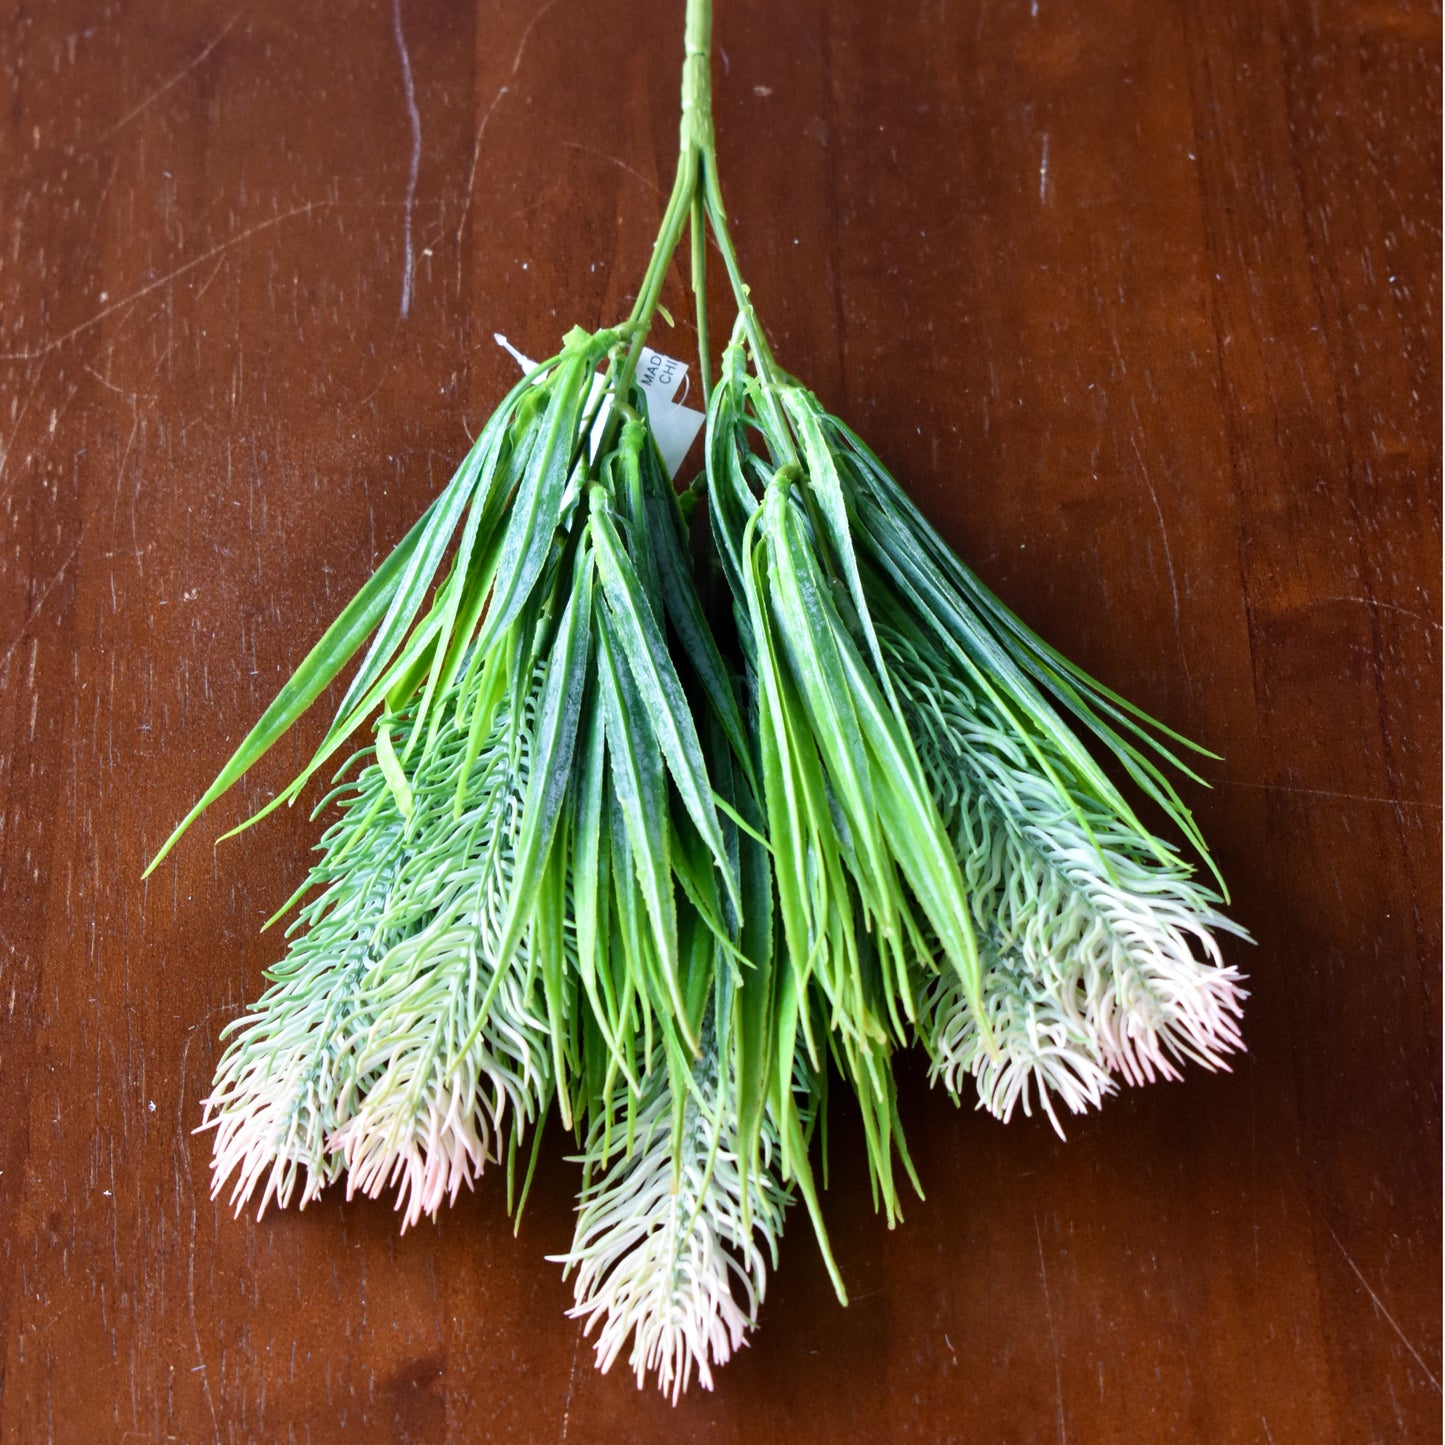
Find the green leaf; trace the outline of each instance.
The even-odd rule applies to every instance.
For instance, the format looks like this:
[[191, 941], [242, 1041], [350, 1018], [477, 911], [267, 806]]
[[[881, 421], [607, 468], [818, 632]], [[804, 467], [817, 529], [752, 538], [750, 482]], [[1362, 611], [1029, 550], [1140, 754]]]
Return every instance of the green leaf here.
[[735, 688], [724, 663], [713, 632], [704, 615], [685, 546], [676, 499], [664, 475], [654, 447], [649, 447], [642, 460], [640, 475], [644, 523], [665, 614], [673, 626], [684, 653], [740, 764], [751, 779], [753, 760]]
[[571, 592], [553, 643], [534, 725], [532, 766], [517, 843], [512, 888], [497, 955], [506, 958], [539, 904], [537, 890], [561, 809], [571, 784], [573, 753], [578, 732], [591, 652], [591, 622], [593, 610], [593, 568], [591, 554], [584, 546], [575, 557]]
[[[736, 1080], [738, 1154], [745, 1171], [755, 1170], [765, 1108], [770, 1091], [775, 1000], [773, 909], [773, 875], [768, 849], [743, 832], [739, 838], [741, 901], [741, 948], [748, 966], [735, 994], [731, 1016], [734, 1067]], [[737, 793], [739, 809], [748, 822], [760, 829], [764, 823], [749, 789]]]
[[594, 665], [585, 683], [586, 697], [582, 711], [579, 763], [574, 770], [572, 889], [579, 978], [602, 1040], [617, 1066], [631, 1079], [629, 1062], [620, 1045], [616, 998], [606, 957], [611, 937], [610, 913], [611, 883], [607, 830], [602, 826], [606, 767], [604, 712], [598, 700]]
[[273, 798], [245, 820], [222, 835], [220, 841], [224, 841], [254, 826], [281, 806], [291, 804], [318, 771], [385, 700], [388, 695], [431, 646], [440, 622], [439, 612], [435, 608], [413, 631], [402, 650], [348, 714], [335, 720], [312, 758], [299, 774]]
[[722, 569], [735, 599], [745, 596], [745, 562], [742, 540], [746, 524], [759, 505], [747, 482], [743, 463], [747, 449], [741, 433], [742, 423], [738, 399], [742, 384], [739, 378], [741, 351], [731, 347], [723, 359], [723, 374], [713, 396], [706, 423], [706, 449], [710, 523]]
[[376, 757], [387, 785], [404, 819], [410, 820], [413, 813], [413, 801], [411, 789], [395, 752], [391, 737], [389, 722], [384, 719], [377, 728], [376, 743]]
[[635, 689], [640, 715], [645, 715], [648, 731], [655, 739], [686, 810], [711, 850], [730, 897], [736, 907], [737, 882], [726, 855], [708, 773], [694, 722], [664, 639], [606, 507], [599, 500], [592, 513], [591, 524], [606, 610]]
[[840, 569], [881, 686], [888, 691], [888, 674], [874, 628], [857, 561], [842, 480], [821, 424], [826, 415], [811, 394], [800, 388], [786, 387], [779, 389], [781, 403], [803, 445], [807, 468], [807, 485], [823, 520], [832, 556]]
[[142, 877], [148, 877], [200, 814], [234, 785], [298, 720], [345, 666], [375, 627], [387, 608], [389, 598], [432, 520], [434, 502], [347, 606], [299, 666], [213, 782], [152, 859]]
[[550, 386], [550, 396], [541, 436], [512, 500], [510, 515], [503, 537], [495, 577], [495, 592], [478, 642], [483, 648], [514, 622], [536, 583], [553, 543], [554, 534], [561, 519], [567, 481], [579, 446], [579, 424], [593, 358], [583, 349], [565, 355]]
[[491, 417], [467, 459], [428, 511], [428, 523], [408, 557], [376, 635], [337, 709], [338, 719], [352, 712], [363, 695], [367, 694], [409, 632], [431, 587], [463, 512], [473, 503], [479, 488], [485, 492], [494, 481], [497, 462], [503, 451], [507, 429], [507, 410], [505, 406]]
[[[623, 823], [633, 876], [628, 881], [613, 872], [619, 888], [631, 881], [640, 889], [656, 946], [655, 965], [661, 972], [665, 1005], [670, 1005], [680, 1026], [685, 1024], [685, 1011], [679, 989], [677, 928], [669, 844], [671, 830], [666, 826], [667, 798], [663, 765], [648, 714], [637, 698], [625, 666], [619, 667], [612, 623], [605, 608], [599, 605], [595, 615], [599, 693], [604, 710], [613, 801]], [[695, 1037], [688, 1040], [695, 1049]]]
[[848, 1298], [841, 1274], [831, 1249], [814, 1178], [808, 1159], [808, 1147], [796, 1105], [790, 1089], [781, 1108], [779, 1121], [787, 1176], [796, 1182], [804, 1198], [827, 1270], [840, 1304], [847, 1306]]
[[[540, 964], [552, 1050], [558, 1103], [564, 1128], [573, 1127], [572, 1093], [567, 1084], [574, 1071], [570, 1037], [575, 1017], [569, 981], [564, 939], [568, 843], [566, 823], [557, 830], [537, 879], [536, 906], [532, 912], [531, 949], [534, 960]], [[509, 956], [504, 950], [497, 955], [502, 958]]]
[[1042, 686], [1117, 757], [1131, 777], [1170, 817], [1224, 888], [1223, 880], [1187, 807], [1157, 763], [1104, 720], [1110, 717], [1159, 759], [1196, 781], [1203, 781], [1153, 733], [1204, 756], [1214, 756], [1101, 684], [1054, 649], [1017, 618], [952, 551], [863, 442], [835, 417], [824, 421], [855, 457], [866, 529], [885, 539], [878, 558], [888, 570], [900, 569], [931, 600], [919, 608], [919, 620], [945, 629], [945, 636], [975, 655], [1002, 660], [1002, 676], [1019, 680], [1008, 688], [1014, 706], [1021, 706], [1078, 769], [1080, 781], [1109, 810], [1118, 813], [1163, 862], [1162, 845], [1144, 828], [1123, 798], [1082, 749], [1071, 730], [1033, 689]]

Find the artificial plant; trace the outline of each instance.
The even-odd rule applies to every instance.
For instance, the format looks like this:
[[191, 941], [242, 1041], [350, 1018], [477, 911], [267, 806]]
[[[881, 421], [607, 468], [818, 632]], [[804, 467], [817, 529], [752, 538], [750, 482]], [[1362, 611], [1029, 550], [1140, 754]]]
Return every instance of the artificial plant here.
[[[1089, 677], [1033, 634], [963, 565], [863, 442], [775, 362], [735, 253], [722, 201], [710, 101], [710, 0], [687, 0], [679, 157], [675, 182], [630, 317], [610, 330], [575, 330], [507, 395], [444, 490], [308, 656], [149, 868], [360, 656], [331, 726], [307, 766], [246, 827], [341, 761], [318, 808], [333, 811], [268, 990], [231, 1028], [203, 1119], [215, 1133], [214, 1186], [242, 1204], [304, 1204], [336, 1179], [370, 1196], [394, 1189], [404, 1228], [439, 1209], [490, 1162], [505, 1163], [508, 1207], [519, 1207], [549, 1110], [574, 1134], [584, 1168], [574, 1245], [564, 1258], [603, 1369], [622, 1354], [676, 1399], [695, 1374], [705, 1386], [756, 1323], [789, 1205], [801, 1195], [840, 1295], [809, 1150], [833, 1076], [857, 1098], [876, 1201], [892, 1223], [899, 1215], [898, 1165], [912, 1177], [893, 1085], [894, 1052], [921, 1044], [944, 1088], [998, 1114], [1096, 1107], [1118, 1084], [1174, 1076], [1185, 1059], [1218, 1068], [1240, 1044], [1240, 974], [1220, 956], [1221, 896], [1139, 817], [1109, 773], [1114, 764], [1207, 864], [1203, 840], [1168, 775], [1192, 746]], [[679, 497], [663, 465], [636, 372], [669, 268], [687, 234], [707, 432], [702, 475]], [[705, 283], [710, 245], [725, 265], [737, 316], [713, 378]], [[699, 500], [709, 515], [700, 559], [688, 525]]]

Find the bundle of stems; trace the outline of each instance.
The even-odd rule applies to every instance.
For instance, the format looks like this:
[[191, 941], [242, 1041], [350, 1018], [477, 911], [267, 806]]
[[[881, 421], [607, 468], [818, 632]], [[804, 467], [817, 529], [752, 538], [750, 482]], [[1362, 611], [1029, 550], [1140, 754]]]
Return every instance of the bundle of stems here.
[[[240, 1206], [305, 1203], [344, 1174], [349, 1194], [394, 1191], [404, 1229], [456, 1197], [490, 1163], [505, 1163], [508, 1207], [520, 1210], [548, 1112], [576, 1135], [584, 1171], [572, 1250], [577, 1308], [605, 1370], [630, 1344], [630, 1367], [676, 1399], [695, 1375], [705, 1387], [756, 1324], [789, 1203], [801, 1194], [839, 1296], [847, 1294], [830, 1250], [809, 1153], [833, 1075], [857, 1100], [875, 1202], [893, 1224], [901, 1215], [897, 1167], [917, 1186], [897, 1112], [892, 1054], [921, 1043], [937, 1081], [996, 1115], [1097, 1107], [1118, 1083], [1177, 1077], [1186, 1059], [1217, 1069], [1240, 1044], [1241, 975], [1221, 958], [1222, 896], [1141, 821], [1108, 771], [1119, 768], [1210, 867], [1206, 846], [1169, 776], [1195, 748], [1063, 659], [1003, 606], [952, 552], [864, 443], [776, 364], [743, 279], [720, 196], [710, 105], [710, 0], [688, 0], [678, 175], [630, 318], [611, 330], [574, 332], [510, 391], [444, 490], [308, 656], [150, 866], [360, 657], [330, 728], [300, 774], [242, 828], [295, 799], [318, 772], [345, 756], [318, 808], [336, 810], [295, 906], [287, 953], [258, 1002], [232, 1026], [203, 1119], [215, 1132], [214, 1187]], [[634, 372], [683, 234], [689, 234], [707, 428], [704, 473], [680, 496], [664, 468]], [[723, 258], [738, 314], [713, 383], [705, 292], [709, 241]], [[688, 520], [705, 495], [712, 547], [697, 559]]]

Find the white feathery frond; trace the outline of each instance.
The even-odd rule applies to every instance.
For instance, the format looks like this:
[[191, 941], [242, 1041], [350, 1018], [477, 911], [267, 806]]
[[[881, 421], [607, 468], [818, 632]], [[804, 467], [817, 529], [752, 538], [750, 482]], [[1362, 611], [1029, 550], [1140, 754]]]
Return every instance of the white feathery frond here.
[[1070, 1012], [1068, 998], [1061, 999], [987, 947], [983, 985], [984, 1008], [997, 1053], [982, 1048], [976, 1017], [963, 995], [961, 983], [953, 972], [941, 972], [930, 984], [922, 1017], [933, 1021], [930, 1034], [932, 1051], [931, 1079], [940, 1080], [956, 1098], [967, 1075], [975, 1078], [980, 1105], [1005, 1123], [1020, 1105], [1026, 1117], [1032, 1114], [1031, 1092], [1061, 1138], [1065, 1134], [1052, 1100], [1057, 1096], [1074, 1115], [1099, 1106], [1115, 1086], [1080, 1018]]
[[[775, 1265], [788, 1192], [775, 1175], [776, 1132], [765, 1123], [757, 1168], [746, 1176], [734, 1148], [735, 1121], [715, 1114], [733, 1091], [718, 1086], [717, 1071], [726, 1066], [707, 1042], [682, 1107], [681, 1135], [675, 1135], [674, 1097], [663, 1064], [658, 1060], [631, 1123], [631, 1146], [584, 1183], [572, 1250], [559, 1261], [576, 1270], [574, 1318], [583, 1319], [585, 1334], [600, 1326], [595, 1347], [598, 1368], [606, 1373], [631, 1341], [628, 1362], [642, 1388], [650, 1371], [675, 1404], [695, 1374], [703, 1388], [713, 1388], [713, 1371], [745, 1344], [763, 1299], [768, 1267]], [[604, 1124], [598, 1120], [588, 1141], [591, 1154], [601, 1153]]]
[[998, 1047], [997, 1057], [985, 1052], [962, 989], [946, 976], [932, 981], [927, 1002], [935, 1075], [955, 1094], [964, 1073], [974, 1075], [981, 1105], [1005, 1120], [1020, 1102], [1028, 1113], [1030, 1082], [1059, 1133], [1050, 1091], [1075, 1112], [1100, 1104], [1118, 1074], [1132, 1084], [1179, 1076], [1178, 1064], [1187, 1058], [1212, 1069], [1228, 1068], [1227, 1054], [1243, 1047], [1239, 1026], [1244, 995], [1239, 970], [1223, 964], [1216, 934], [1244, 932], [1219, 911], [1215, 895], [1171, 852], [1075, 788], [1071, 808], [987, 698], [973, 696], [958, 678], [924, 676], [913, 658], [898, 671], [926, 774], [949, 826], [971, 898], [985, 956], [984, 1008]]
[[302, 912], [311, 925], [293, 940], [285, 960], [269, 972], [272, 983], [259, 1000], [226, 1031], [231, 1036], [204, 1104], [201, 1130], [214, 1128], [212, 1198], [235, 1176], [230, 1201], [238, 1214], [259, 1188], [258, 1219], [271, 1201], [284, 1209], [294, 1197], [302, 1208], [338, 1177], [343, 1164], [329, 1141], [356, 1099], [355, 1043], [367, 1025], [356, 990], [377, 949], [391, 936], [384, 921], [398, 866], [401, 821], [377, 809], [367, 871], [330, 872], [327, 859], [345, 847], [361, 817], [377, 799], [378, 782], [367, 770], [321, 845], [323, 856], [308, 880], [324, 889]]
[[459, 732], [443, 735], [434, 766], [413, 782], [412, 834], [420, 841], [403, 865], [399, 891], [409, 915], [425, 921], [399, 939], [358, 984], [371, 1022], [358, 1048], [357, 1067], [368, 1086], [351, 1115], [328, 1142], [345, 1159], [348, 1198], [360, 1193], [375, 1198], [394, 1187], [403, 1231], [451, 1200], [503, 1152], [509, 1128], [518, 1136], [538, 1120], [553, 1083], [547, 1029], [529, 983], [525, 942], [507, 960], [496, 957], [513, 876], [514, 851], [530, 764], [530, 732], [503, 718], [470, 777], [465, 811], [453, 817], [457, 770], [466, 742]]
[[448, 699], [437, 745], [411, 783], [411, 817], [405, 818], [377, 762], [369, 762], [341, 793], [342, 816], [327, 832], [308, 884], [323, 889], [300, 909], [287, 958], [271, 972], [274, 984], [241, 1022], [220, 1066], [202, 1127], [216, 1127], [213, 1194], [234, 1174], [237, 1210], [262, 1185], [260, 1205], [289, 1203], [299, 1184], [302, 1206], [346, 1171], [349, 1192], [376, 1196], [395, 1186], [404, 1228], [438, 1209], [502, 1153], [509, 1129], [519, 1135], [538, 1118], [552, 1085], [545, 1024], [530, 997], [524, 943], [509, 960], [496, 959], [529, 756], [529, 712], [516, 725], [503, 707], [468, 772], [464, 809], [454, 810], [468, 738]]

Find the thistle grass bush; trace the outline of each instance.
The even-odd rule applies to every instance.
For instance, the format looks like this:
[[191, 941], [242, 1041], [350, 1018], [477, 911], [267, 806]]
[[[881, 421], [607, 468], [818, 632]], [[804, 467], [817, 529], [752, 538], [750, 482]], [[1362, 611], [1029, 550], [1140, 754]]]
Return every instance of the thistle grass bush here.
[[[995, 1115], [1096, 1108], [1118, 1085], [1177, 1077], [1186, 1061], [1220, 1069], [1240, 1046], [1241, 978], [1217, 939], [1243, 933], [1172, 845], [1145, 826], [1112, 778], [1120, 774], [1212, 869], [1204, 843], [1172, 780], [1196, 749], [1063, 659], [996, 600], [919, 513], [871, 450], [774, 361], [731, 242], [717, 175], [709, 93], [709, 0], [688, 0], [678, 175], [631, 316], [612, 330], [576, 330], [509, 392], [444, 490], [322, 638], [149, 867], [354, 664], [334, 720], [307, 766], [243, 828], [299, 794], [345, 748], [352, 753], [317, 810], [334, 809], [267, 991], [231, 1029], [202, 1121], [215, 1131], [213, 1187], [240, 1206], [306, 1203], [344, 1175], [349, 1195], [394, 1192], [403, 1230], [505, 1160], [508, 1208], [521, 1208], [550, 1109], [577, 1139], [583, 1171], [573, 1246], [561, 1259], [602, 1370], [621, 1358], [675, 1401], [695, 1377], [706, 1388], [756, 1325], [789, 1204], [801, 1196], [840, 1300], [847, 1291], [830, 1249], [810, 1153], [834, 1074], [857, 1100], [875, 1203], [892, 1225], [902, 1216], [898, 1171], [916, 1188], [892, 1078], [895, 1051], [921, 1044], [935, 1080]], [[671, 261], [688, 233], [706, 420], [705, 473], [680, 497], [665, 470], [635, 373]], [[710, 241], [725, 265], [738, 315], [713, 384], [705, 295]], [[688, 520], [705, 497], [711, 547], [696, 555]]]

